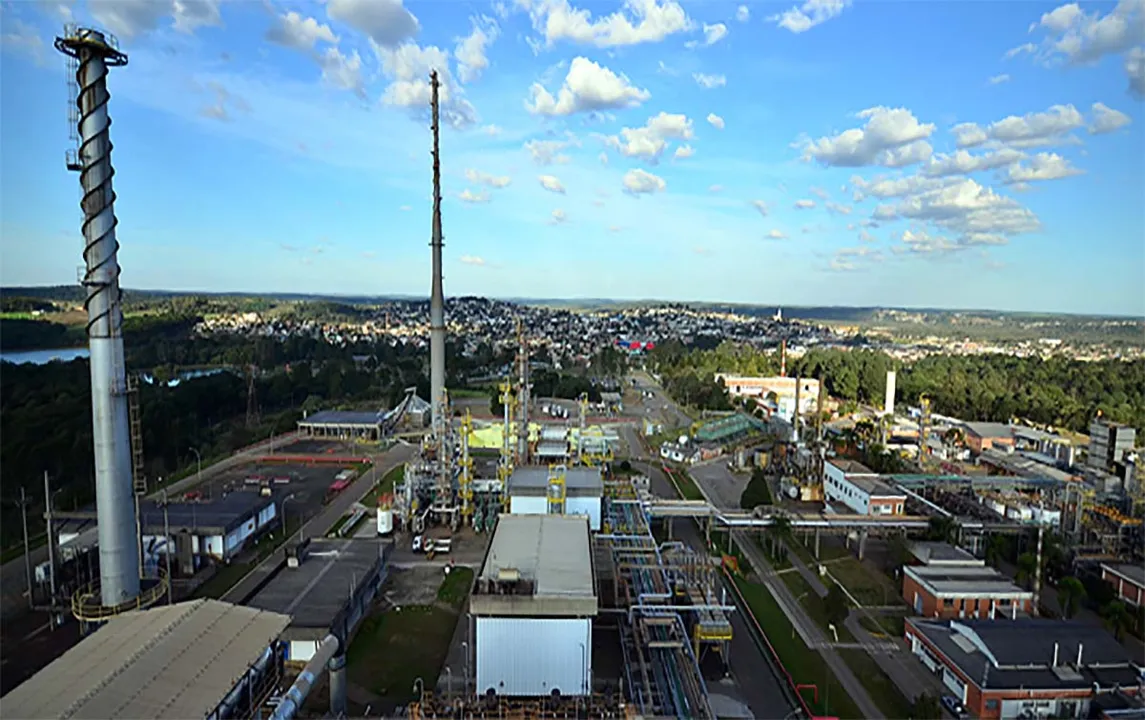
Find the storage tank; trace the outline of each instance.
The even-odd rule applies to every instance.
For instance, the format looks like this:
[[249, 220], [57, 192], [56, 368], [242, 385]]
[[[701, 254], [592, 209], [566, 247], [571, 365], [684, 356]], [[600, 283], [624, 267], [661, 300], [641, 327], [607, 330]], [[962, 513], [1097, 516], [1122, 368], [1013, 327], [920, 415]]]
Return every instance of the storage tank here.
[[393, 531], [393, 522], [394, 518], [393, 503], [393, 494], [388, 494], [379, 498], [379, 504], [377, 510], [377, 532], [378, 536], [389, 536]]

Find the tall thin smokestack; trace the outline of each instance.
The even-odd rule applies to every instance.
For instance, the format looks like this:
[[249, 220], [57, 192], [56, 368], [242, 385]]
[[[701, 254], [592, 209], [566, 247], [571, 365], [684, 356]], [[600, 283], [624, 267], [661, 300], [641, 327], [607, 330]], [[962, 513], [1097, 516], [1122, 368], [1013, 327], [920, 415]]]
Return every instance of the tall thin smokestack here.
[[780, 360], [781, 366], [780, 371], [780, 375], [786, 377], [786, 358], [787, 342], [785, 338], [781, 339], [780, 352]]
[[431, 405], [432, 425], [436, 432], [444, 432], [445, 355], [444, 301], [442, 271], [442, 254], [443, 240], [441, 218], [439, 133], [439, 107], [438, 103], [439, 79], [436, 70], [430, 73], [431, 91], [431, 127], [433, 138], [433, 206], [431, 247], [432, 251], [432, 280], [430, 305]]
[[77, 60], [79, 151], [69, 169], [81, 172], [85, 272], [82, 283], [86, 289], [87, 331], [89, 341], [100, 568], [100, 600], [104, 606], [115, 606], [138, 597], [140, 591], [139, 549], [137, 544], [122, 323], [114, 200], [109, 129], [107, 77], [109, 67], [125, 66], [128, 58], [114, 47], [114, 42], [95, 30], [83, 28], [66, 31], [67, 37], [56, 37], [55, 49]]

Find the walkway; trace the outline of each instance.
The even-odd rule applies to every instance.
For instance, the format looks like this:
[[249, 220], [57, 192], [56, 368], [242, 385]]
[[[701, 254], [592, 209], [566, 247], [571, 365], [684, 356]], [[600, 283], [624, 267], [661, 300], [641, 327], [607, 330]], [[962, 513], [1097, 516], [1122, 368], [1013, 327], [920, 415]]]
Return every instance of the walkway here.
[[[861, 625], [861, 618], [865, 616], [874, 620], [875, 616], [871, 609], [865, 608], [847, 593], [854, 607], [844, 622], [844, 626], [858, 641], [857, 645], [869, 654], [909, 701], [913, 702], [923, 692], [938, 697], [942, 692], [941, 686], [934, 675], [927, 670], [909, 651], [904, 639], [897, 638], [892, 641], [879, 640]], [[800, 555], [787, 547], [788, 558], [808, 584], [819, 597], [825, 597], [829, 591], [818, 575], [807, 566]], [[827, 576], [846, 590], [845, 585], [834, 578], [827, 569]]]
[[[807, 646], [818, 651], [840, 684], [866, 718], [886, 718], [867, 691], [820, 629], [808, 615], [786, 584], [779, 578], [759, 547], [742, 531], [732, 531], [732, 538], [746, 557], [785, 614], [799, 636]], [[814, 578], [819, 587], [826, 595], [826, 588]], [[794, 561], [795, 555], [791, 552], [790, 556]], [[818, 590], [813, 583], [813, 589]]]

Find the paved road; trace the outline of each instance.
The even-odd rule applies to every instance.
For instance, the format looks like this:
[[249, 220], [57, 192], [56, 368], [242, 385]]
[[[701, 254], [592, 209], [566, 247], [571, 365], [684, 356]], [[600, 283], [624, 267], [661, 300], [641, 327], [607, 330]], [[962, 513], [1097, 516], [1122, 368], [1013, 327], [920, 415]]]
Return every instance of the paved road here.
[[[0, 587], [2, 591], [0, 598], [0, 614], [6, 617], [11, 613], [18, 614], [27, 610], [26, 592], [27, 588], [25, 558], [21, 556], [0, 566]], [[206, 481], [221, 473], [266, 453], [271, 439], [244, 449], [212, 466], [202, 469], [202, 480]], [[192, 474], [188, 477], [168, 485], [165, 489], [170, 494], [184, 493], [200, 481], [196, 474]], [[97, 529], [94, 525], [69, 543], [79, 547], [89, 546], [95, 542], [98, 534]], [[30, 558], [33, 568], [48, 559], [47, 545], [31, 549]], [[278, 446], [292, 441], [296, 434], [292, 433], [273, 438], [274, 445]], [[152, 499], [158, 499], [161, 490], [147, 496]]]
[[638, 381], [641, 390], [651, 390], [654, 394], [654, 398], [644, 400], [644, 406], [654, 408], [653, 415], [658, 411], [666, 428], [689, 428], [692, 423], [691, 418], [681, 412], [677, 406], [666, 394], [661, 386], [647, 373], [639, 372], [632, 374]]
[[867, 691], [835, 649], [831, 647], [822, 631], [807, 614], [785, 583], [779, 578], [759, 547], [741, 531], [732, 531], [732, 537], [769, 590], [805, 644], [817, 650], [848, 695], [866, 718], [884, 718], [885, 716], [871, 698]]
[[[785, 681], [761, 647], [757, 645], [747, 625], [746, 619], [738, 613], [730, 613], [730, 619], [733, 629], [733, 635], [728, 652], [730, 671], [746, 703], [756, 718], [783, 718], [795, 709], [784, 688]], [[659, 467], [633, 460], [634, 467], [650, 477], [650, 490], [657, 496], [667, 498], [677, 498], [676, 492]], [[706, 553], [705, 545], [695, 524], [681, 517], [673, 525], [673, 539], [680, 540], [701, 553]]]
[[[323, 537], [339, 519], [372, 488], [376, 478], [381, 478], [393, 468], [404, 463], [414, 456], [415, 447], [399, 443], [385, 453], [374, 458], [376, 472], [364, 473], [345, 491], [339, 495], [318, 514], [305, 523], [300, 532], [310, 538]], [[220, 599], [240, 605], [245, 600], [276, 571], [285, 558], [285, 547], [276, 550]]]

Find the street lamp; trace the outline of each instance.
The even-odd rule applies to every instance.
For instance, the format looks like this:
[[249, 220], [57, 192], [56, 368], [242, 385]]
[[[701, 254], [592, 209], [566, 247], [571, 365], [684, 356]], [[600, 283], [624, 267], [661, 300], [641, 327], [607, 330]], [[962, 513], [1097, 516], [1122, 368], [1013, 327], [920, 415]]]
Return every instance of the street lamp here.
[[200, 486], [202, 481], [201, 470], [201, 454], [197, 449], [192, 447], [193, 448], [188, 448], [196, 455], [197, 461], [197, 472], [196, 487]]
[[463, 695], [468, 696], [468, 684], [470, 673], [469, 647], [467, 641], [461, 641], [461, 647], [464, 653], [464, 665], [465, 673], [463, 685]]
[[161, 502], [162, 502], [164, 518], [164, 550], [166, 558], [167, 576], [167, 593], [168, 605], [173, 604], [173, 593], [171, 567], [171, 537], [169, 525], [168, 495], [165, 488], [162, 492]]
[[286, 506], [288, 502], [296, 499], [296, 495], [292, 493], [282, 500], [282, 525], [283, 539], [285, 543], [287, 536], [287, 519]]

